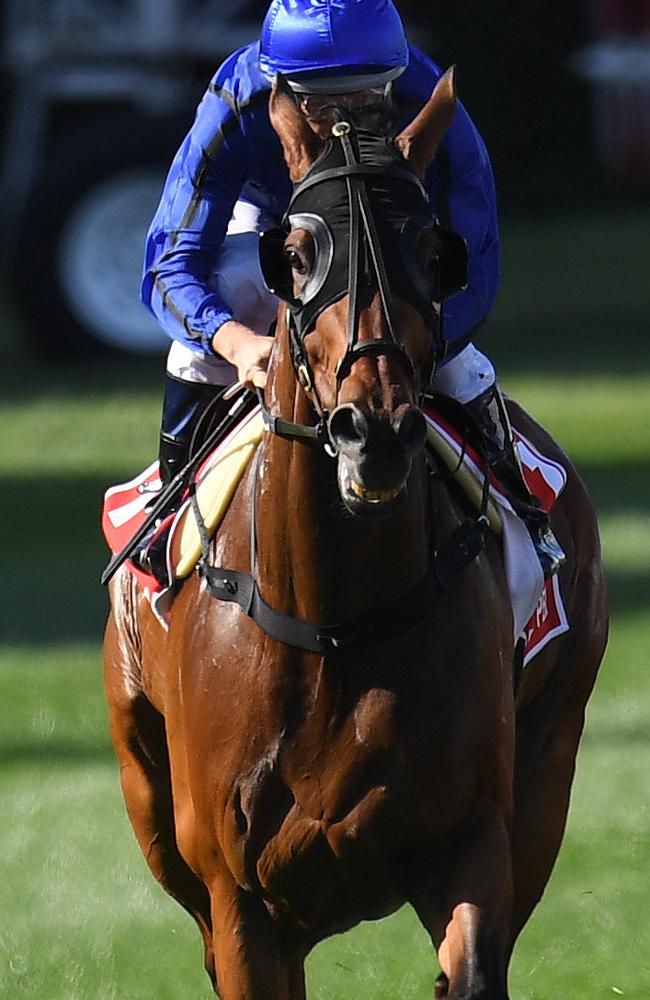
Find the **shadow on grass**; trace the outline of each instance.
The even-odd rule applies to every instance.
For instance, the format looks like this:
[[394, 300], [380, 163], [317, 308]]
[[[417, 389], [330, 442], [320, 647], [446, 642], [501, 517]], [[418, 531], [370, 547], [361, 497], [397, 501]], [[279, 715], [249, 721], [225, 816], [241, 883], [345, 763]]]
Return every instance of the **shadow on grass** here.
[[112, 763], [116, 759], [109, 743], [91, 744], [85, 742], [55, 741], [11, 744], [0, 744], [0, 773], [4, 770], [9, 771], [15, 766], [24, 764], [41, 766], [48, 769], [55, 768], [61, 765], [77, 765], [84, 766], [92, 762]]
[[5, 477], [0, 483], [0, 516], [3, 524], [13, 526], [3, 539], [3, 571], [0, 580], [0, 598], [2, 610], [0, 625], [0, 641], [7, 645], [101, 639], [108, 609], [108, 592], [99, 584], [99, 576], [110, 555], [100, 531], [100, 504], [107, 482], [102, 479], [75, 477]]
[[605, 724], [599, 719], [598, 723], [587, 726], [582, 737], [583, 746], [587, 745], [602, 748], [628, 748], [639, 747], [646, 751], [648, 742], [647, 726], [640, 724], [631, 726], [624, 723], [617, 724], [609, 723]]
[[[533, 376], [540, 378], [559, 376], [636, 375], [650, 368], [650, 353], [647, 336], [649, 302], [644, 271], [620, 283], [618, 295], [605, 295], [599, 285], [620, 269], [623, 277], [637, 258], [630, 248], [622, 261], [613, 250], [593, 262], [593, 268], [582, 268], [575, 279], [566, 275], [567, 267], [552, 240], [541, 249], [520, 235], [513, 254], [522, 258], [509, 274], [505, 274], [493, 312], [476, 338], [478, 345], [508, 377]], [[6, 356], [0, 342], [0, 398], [9, 403], [88, 397], [161, 392], [165, 362], [162, 356], [141, 357], [105, 351], [57, 360], [25, 356], [21, 341], [21, 351]], [[645, 262], [645, 244], [639, 236], [638, 257]], [[642, 232], [641, 221], [634, 225]]]
[[[490, 319], [477, 338], [477, 346], [490, 356], [498, 370], [508, 378], [534, 376], [540, 380], [561, 376], [635, 376], [650, 368], [650, 354], [645, 334], [648, 318], [644, 312], [623, 318], [619, 311], [600, 317], [596, 323], [588, 310], [583, 315], [576, 314], [572, 326], [583, 333], [566, 338], [566, 321], [559, 330], [552, 316], [538, 315], [522, 324], [496, 315]], [[8, 366], [0, 377], [0, 397], [4, 403], [22, 405], [36, 398], [40, 403], [65, 399], [83, 400], [100, 396], [107, 400], [113, 395], [131, 394], [135, 397], [143, 393], [162, 394], [164, 363], [159, 358], [111, 357], [36, 366], [17, 375], [14, 364]]]
[[[55, 770], [60, 767], [79, 766], [84, 767], [89, 764], [96, 763], [111, 765], [116, 762], [115, 754], [109, 742], [98, 744], [80, 741], [64, 740], [55, 740], [46, 742], [23, 742], [11, 744], [0, 744], [0, 774], [21, 765], [36, 766], [48, 771]], [[607, 723], [599, 722], [598, 727], [588, 726], [582, 740], [591, 745], [602, 747], [624, 747], [647, 746], [647, 729], [643, 724]]]
[[[93, 357], [83, 360], [70, 359], [60, 363], [46, 362], [23, 368], [23, 361], [3, 367], [5, 373], [0, 375], [0, 398], [6, 403], [16, 403], [22, 405], [34, 399], [41, 401], [69, 398], [76, 400], [96, 397], [100, 395], [105, 399], [113, 395], [123, 395], [128, 392], [136, 396], [144, 392], [162, 392], [165, 362], [159, 358], [117, 357], [111, 355], [107, 357]], [[3, 356], [0, 351], [0, 367]]]
[[597, 515], [625, 514], [626, 511], [637, 513], [644, 511], [650, 513], [650, 459], [632, 462], [622, 459], [600, 463], [582, 462], [578, 464], [577, 469], [593, 501]]
[[631, 614], [646, 611], [650, 608], [650, 569], [621, 571], [620, 569], [612, 569], [605, 566], [605, 572], [611, 612], [615, 614]]
[[[540, 380], [556, 377], [635, 376], [650, 369], [650, 352], [645, 334], [648, 324], [648, 312], [644, 309], [623, 311], [615, 309], [595, 316], [592, 309], [574, 310], [571, 318], [565, 316], [558, 327], [557, 312], [540, 310], [533, 316], [523, 310], [520, 322], [513, 322], [509, 316], [501, 318], [497, 312], [488, 322], [478, 338], [478, 347], [490, 356], [498, 370], [505, 370], [508, 377], [533, 377]], [[567, 337], [567, 328], [574, 332]]]

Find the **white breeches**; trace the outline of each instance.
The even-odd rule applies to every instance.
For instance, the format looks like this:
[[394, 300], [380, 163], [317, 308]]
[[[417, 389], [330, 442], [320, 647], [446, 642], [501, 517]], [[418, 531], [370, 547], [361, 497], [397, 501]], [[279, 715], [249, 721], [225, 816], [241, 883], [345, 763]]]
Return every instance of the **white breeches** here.
[[[264, 286], [258, 255], [258, 234], [273, 224], [254, 206], [240, 200], [236, 205], [212, 280], [221, 297], [230, 307], [236, 320], [261, 334], [266, 334], [277, 313], [278, 301]], [[435, 373], [433, 384], [436, 389], [465, 404], [488, 389], [496, 381], [495, 371], [490, 360], [473, 345], [470, 344]], [[236, 369], [221, 359], [189, 348], [174, 340], [167, 357], [167, 372], [186, 381], [222, 385], [231, 384], [236, 378]]]
[[453, 398], [462, 404], [466, 404], [488, 389], [496, 380], [495, 370], [489, 358], [470, 343], [436, 372], [433, 381], [433, 385], [436, 390]]

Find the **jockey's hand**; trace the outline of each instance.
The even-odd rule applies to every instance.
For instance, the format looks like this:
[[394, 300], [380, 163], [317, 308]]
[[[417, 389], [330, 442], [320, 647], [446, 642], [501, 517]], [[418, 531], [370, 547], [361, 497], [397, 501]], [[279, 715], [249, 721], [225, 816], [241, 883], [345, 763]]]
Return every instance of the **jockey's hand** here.
[[257, 334], [251, 329], [231, 319], [223, 324], [212, 339], [212, 345], [215, 351], [237, 368], [238, 380], [250, 388], [264, 388], [267, 377], [266, 373], [273, 344], [273, 338]]

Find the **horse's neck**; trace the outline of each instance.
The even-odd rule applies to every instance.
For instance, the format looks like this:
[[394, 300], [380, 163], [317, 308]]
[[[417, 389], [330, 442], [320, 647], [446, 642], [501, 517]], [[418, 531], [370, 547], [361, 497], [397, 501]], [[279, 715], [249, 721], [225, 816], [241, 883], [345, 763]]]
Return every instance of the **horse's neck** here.
[[[343, 621], [387, 602], [387, 597], [407, 591], [424, 575], [428, 560], [428, 499], [424, 471], [417, 465], [411, 474], [407, 499], [401, 511], [385, 518], [355, 517], [344, 510], [336, 486], [336, 464], [318, 446], [285, 441], [269, 435], [264, 442], [258, 473], [257, 498], [258, 579], [263, 596], [277, 608], [309, 620]], [[292, 397], [274, 402], [280, 414], [298, 422], [314, 423], [314, 416], [304, 392], [292, 382]]]

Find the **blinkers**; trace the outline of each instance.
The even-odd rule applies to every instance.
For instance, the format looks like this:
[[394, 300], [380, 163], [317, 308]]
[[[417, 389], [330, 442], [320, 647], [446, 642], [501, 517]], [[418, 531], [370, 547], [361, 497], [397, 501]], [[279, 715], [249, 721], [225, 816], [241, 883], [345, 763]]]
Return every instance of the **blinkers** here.
[[[259, 253], [263, 277], [268, 290], [290, 305], [307, 304], [320, 291], [329, 275], [333, 260], [334, 244], [331, 232], [325, 220], [310, 213], [290, 214], [287, 222], [260, 235]], [[466, 240], [455, 231], [445, 228], [429, 218], [416, 217], [408, 220], [400, 234], [400, 245], [405, 266], [419, 298], [438, 304], [466, 288], [468, 261]], [[291, 267], [284, 254], [284, 244], [289, 233], [298, 229], [306, 229], [313, 236], [315, 247], [314, 270], [301, 293], [295, 298], [293, 291], [294, 282]], [[417, 245], [424, 232], [434, 232], [438, 245], [436, 253], [424, 263], [417, 251]]]
[[[420, 312], [434, 337], [425, 377], [429, 378], [436, 358], [443, 350], [441, 302], [467, 285], [467, 247], [461, 236], [439, 226], [423, 186], [390, 139], [351, 126], [348, 122], [337, 121], [322, 155], [296, 186], [282, 225], [260, 236], [260, 263], [267, 288], [288, 304], [290, 342], [294, 367], [303, 386], [314, 386], [304, 342], [323, 310], [349, 295], [347, 352], [339, 364], [336, 377], [340, 384], [360, 356], [390, 354], [396, 356], [413, 375], [413, 367], [394, 317], [393, 294], [405, 300]], [[379, 291], [387, 332], [384, 337], [360, 340], [358, 330], [361, 302], [359, 292], [365, 287]], [[300, 229], [309, 232], [312, 242], [309, 270], [298, 291], [286, 246], [287, 236]]]
[[[337, 180], [330, 166], [333, 143], [331, 139], [324, 154], [296, 187], [290, 206], [281, 225], [262, 234], [259, 249], [261, 267], [266, 287], [298, 312], [320, 296], [319, 309], [309, 309], [309, 325], [300, 322], [302, 337], [307, 334], [322, 310], [348, 293], [349, 214], [340, 211], [341, 183], [345, 173], [339, 173], [339, 185], [330, 183]], [[383, 156], [390, 150], [389, 173], [401, 180], [408, 179], [420, 194], [419, 210], [401, 220], [390, 219], [386, 240], [382, 240], [382, 252], [389, 257], [393, 266], [388, 269], [388, 279], [391, 285], [429, 318], [432, 303], [439, 304], [467, 286], [467, 243], [457, 232], [444, 228], [432, 217], [428, 199], [416, 178], [403, 163], [398, 175], [393, 173], [396, 160], [402, 158], [382, 139], [374, 140]], [[309, 231], [314, 243], [313, 267], [299, 295], [294, 295], [294, 281], [291, 267], [284, 253], [284, 244], [289, 233], [301, 229]], [[298, 197], [310, 190], [309, 211], [296, 211]], [[372, 180], [379, 176], [363, 159], [358, 174]], [[425, 258], [420, 250], [427, 239], [431, 244], [431, 253]], [[388, 251], [398, 245], [398, 253]], [[319, 175], [323, 178], [316, 188]]]

